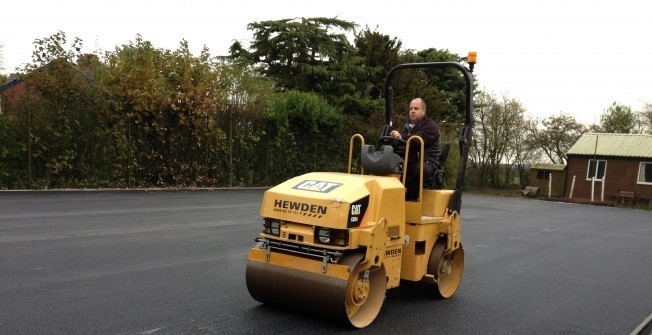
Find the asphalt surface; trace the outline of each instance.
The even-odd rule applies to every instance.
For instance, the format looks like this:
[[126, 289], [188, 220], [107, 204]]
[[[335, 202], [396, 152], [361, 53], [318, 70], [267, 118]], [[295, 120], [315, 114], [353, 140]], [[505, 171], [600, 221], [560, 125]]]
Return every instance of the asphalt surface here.
[[646, 211], [483, 196], [464, 195], [462, 211], [463, 238], [466, 260], [464, 276], [458, 292], [449, 300], [432, 299], [428, 286], [408, 282], [388, 292], [381, 314], [367, 329], [355, 330], [317, 318], [259, 304], [249, 296], [245, 283], [246, 256], [263, 224], [258, 212], [263, 190], [226, 190], [222, 191], [106, 192], [0, 192], [0, 334], [283, 334], [334, 333], [379, 334], [629, 334], [652, 313], [652, 212]]

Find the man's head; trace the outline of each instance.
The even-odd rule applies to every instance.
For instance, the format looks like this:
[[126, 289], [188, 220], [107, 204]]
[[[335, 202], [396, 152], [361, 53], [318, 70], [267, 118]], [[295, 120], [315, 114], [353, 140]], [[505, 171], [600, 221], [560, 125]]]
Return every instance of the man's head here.
[[412, 124], [416, 124], [417, 123], [422, 119], [423, 119], [426, 113], [426, 104], [424, 100], [420, 98], [416, 98], [411, 101], [409, 109], [409, 119]]

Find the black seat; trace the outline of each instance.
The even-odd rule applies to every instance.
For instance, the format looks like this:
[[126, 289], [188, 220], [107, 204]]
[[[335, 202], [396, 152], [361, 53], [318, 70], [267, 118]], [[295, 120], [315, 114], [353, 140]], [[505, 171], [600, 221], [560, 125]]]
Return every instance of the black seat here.
[[382, 175], [397, 174], [402, 172], [404, 161], [402, 158], [394, 153], [392, 146], [386, 145], [381, 146], [379, 151], [372, 145], [364, 145], [361, 150], [361, 160], [363, 169], [368, 173], [375, 175]]
[[445, 144], [442, 149], [440, 157], [440, 164], [439, 169], [433, 169], [433, 173], [428, 176], [424, 176], [424, 186], [431, 190], [436, 189], [441, 189], [446, 188], [445, 179], [445, 173], [443, 169], [447, 160], [448, 155], [450, 150], [450, 144]]

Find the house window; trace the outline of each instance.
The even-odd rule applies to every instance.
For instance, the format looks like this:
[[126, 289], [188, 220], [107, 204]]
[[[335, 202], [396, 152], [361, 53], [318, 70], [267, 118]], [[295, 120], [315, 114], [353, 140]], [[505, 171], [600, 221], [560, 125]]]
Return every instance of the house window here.
[[640, 184], [652, 184], [652, 162], [641, 162], [639, 167], [638, 182]]
[[596, 180], [601, 180], [604, 178], [606, 167], [606, 160], [600, 160], [590, 159], [588, 163], [587, 176], [587, 180], [591, 180], [594, 176]]
[[545, 170], [538, 170], [537, 173], [537, 180], [549, 180], [550, 172], [551, 171]]

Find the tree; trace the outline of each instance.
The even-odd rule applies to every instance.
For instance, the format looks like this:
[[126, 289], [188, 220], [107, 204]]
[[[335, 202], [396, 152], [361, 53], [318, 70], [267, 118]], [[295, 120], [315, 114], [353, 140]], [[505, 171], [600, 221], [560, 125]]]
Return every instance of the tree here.
[[632, 133], [636, 125], [636, 117], [629, 106], [622, 105], [615, 102], [601, 114], [600, 123], [601, 131], [608, 133]]
[[271, 155], [269, 159], [269, 179], [273, 184], [294, 176], [312, 171], [342, 171], [344, 167], [344, 146], [349, 138], [343, 133], [342, 124], [342, 114], [340, 110], [332, 106], [323, 98], [314, 93], [294, 91], [290, 91], [276, 94], [272, 99], [268, 113], [269, 152]]
[[[518, 100], [510, 98], [505, 95], [499, 101], [493, 94], [480, 90], [475, 99], [475, 126], [473, 147], [470, 153], [471, 166], [477, 169], [479, 174], [479, 183], [482, 188], [489, 184], [495, 187], [501, 186], [500, 171], [501, 164], [506, 163], [509, 170], [515, 161], [522, 160], [518, 152], [522, 146], [521, 142], [523, 137], [524, 125], [524, 114], [525, 110]], [[505, 184], [511, 183], [509, 172], [506, 172]]]
[[[521, 109], [521, 115], [515, 119], [513, 140], [509, 143], [505, 161], [506, 165], [504, 186], [511, 186], [516, 184], [520, 187], [526, 186], [529, 179], [528, 172], [528, 165], [535, 156], [539, 153], [530, 136], [529, 137], [528, 127], [533, 121], [523, 115], [525, 110], [517, 100], [514, 107]], [[513, 182], [514, 177], [512, 175], [513, 171], [517, 172], [518, 183]]]
[[478, 173], [478, 184], [482, 187], [486, 186], [491, 172], [493, 162], [491, 157], [492, 143], [490, 142], [492, 137], [488, 136], [489, 132], [490, 119], [494, 113], [498, 108], [496, 99], [494, 95], [485, 91], [478, 91], [474, 100], [474, 105], [475, 109], [474, 118], [475, 126], [473, 140], [473, 146], [469, 153], [470, 167], [476, 169]]
[[23, 145], [21, 139], [22, 137], [19, 130], [20, 126], [15, 118], [11, 118], [6, 115], [0, 114], [0, 189], [10, 189], [18, 185], [25, 188], [26, 174], [25, 164], [20, 164], [26, 160], [24, 153], [20, 150]]
[[23, 94], [17, 95], [11, 114], [15, 117], [13, 121], [19, 135], [18, 153], [12, 156], [27, 172], [25, 176], [20, 176], [21, 180], [15, 180], [15, 184], [41, 188], [105, 186], [108, 180], [112, 180], [110, 164], [115, 158], [105, 149], [110, 148], [113, 139], [110, 135], [111, 131], [108, 121], [108, 108], [101, 88], [97, 86], [94, 71], [100, 64], [94, 57], [78, 57], [76, 62], [71, 62], [69, 58], [61, 56], [66, 35], [60, 32], [47, 38], [35, 40], [33, 58], [44, 63], [40, 66], [29, 64], [23, 78], [25, 89]]
[[[262, 65], [262, 73], [276, 79], [279, 87], [286, 90], [293, 89], [320, 92], [325, 79], [331, 77], [333, 73], [329, 67], [342, 59], [344, 54], [352, 49], [344, 34], [336, 31], [350, 31], [355, 27], [354, 23], [337, 19], [317, 18], [301, 18], [264, 21], [249, 23], [248, 29], [254, 31], [254, 35], [249, 54], [253, 63]], [[241, 52], [234, 43], [232, 47], [232, 52]]]
[[376, 30], [372, 31], [367, 27], [360, 32], [356, 33], [354, 43], [357, 51], [357, 55], [363, 58], [363, 64], [367, 69], [369, 80], [373, 86], [368, 95], [373, 99], [378, 99], [384, 97], [384, 85], [387, 74], [392, 68], [398, 64], [399, 53], [403, 43], [395, 37], [391, 38], [387, 35], [382, 34]]
[[228, 160], [222, 160], [226, 171], [230, 171], [227, 185], [232, 186], [267, 185], [269, 160], [272, 154], [269, 150], [269, 131], [266, 127], [267, 122], [266, 117], [273, 93], [273, 81], [269, 78], [261, 76], [260, 73], [247, 64], [237, 63], [226, 63], [222, 65], [222, 78], [220, 83], [227, 96], [224, 107], [217, 113], [219, 126], [226, 131], [228, 143]]
[[264, 75], [275, 79], [277, 88], [281, 91], [294, 90], [306, 92], [314, 92], [326, 98], [332, 105], [336, 105], [351, 113], [362, 113], [369, 112], [366, 103], [358, 103], [358, 98], [367, 96], [372, 87], [366, 76], [366, 69], [362, 63], [362, 58], [356, 55], [355, 50], [347, 39], [346, 32], [352, 32], [356, 25], [354, 23], [334, 18], [302, 18], [255, 22], [248, 25], [248, 29], [255, 33], [249, 50], [245, 50], [238, 41], [230, 47], [231, 59], [246, 59], [259, 68]]
[[542, 150], [547, 158], [554, 164], [565, 164], [567, 160], [566, 153], [582, 134], [586, 131], [586, 127], [569, 114], [561, 113], [559, 115], [546, 117], [541, 123], [535, 122], [529, 126], [529, 132], [535, 145]]
[[641, 127], [641, 133], [648, 132], [646, 133], [652, 134], [652, 103], [648, 102], [643, 105], [643, 109], [639, 112], [637, 116], [640, 121]]
[[26, 65], [26, 70], [33, 70], [45, 66], [53, 61], [58, 60], [66, 61], [72, 63], [76, 62], [76, 58], [80, 56], [83, 45], [83, 41], [76, 36], [69, 47], [66, 35], [63, 31], [58, 31], [58, 32], [48, 37], [37, 39], [33, 42], [34, 46], [34, 49], [32, 53], [32, 63]]
[[107, 56], [108, 66], [105, 84], [112, 98], [115, 118], [115, 128], [119, 129], [122, 135], [117, 142], [121, 155], [116, 164], [116, 168], [122, 171], [126, 186], [130, 186], [132, 181], [137, 181], [136, 186], [150, 186], [212, 184], [226, 181], [227, 170], [215, 162], [223, 161], [225, 156], [225, 134], [217, 122], [217, 112], [223, 110], [227, 92], [221, 89], [219, 81], [221, 75], [206, 48], [198, 59], [191, 55], [186, 41], [181, 41], [178, 50], [172, 51], [157, 48], [137, 35], [136, 41], [118, 48]]
[[[0, 46], [0, 72], [4, 70], [4, 58], [3, 49], [4, 47], [1, 43]], [[2, 77], [0, 77], [0, 84], [4, 83], [4, 82], [6, 78]]]

